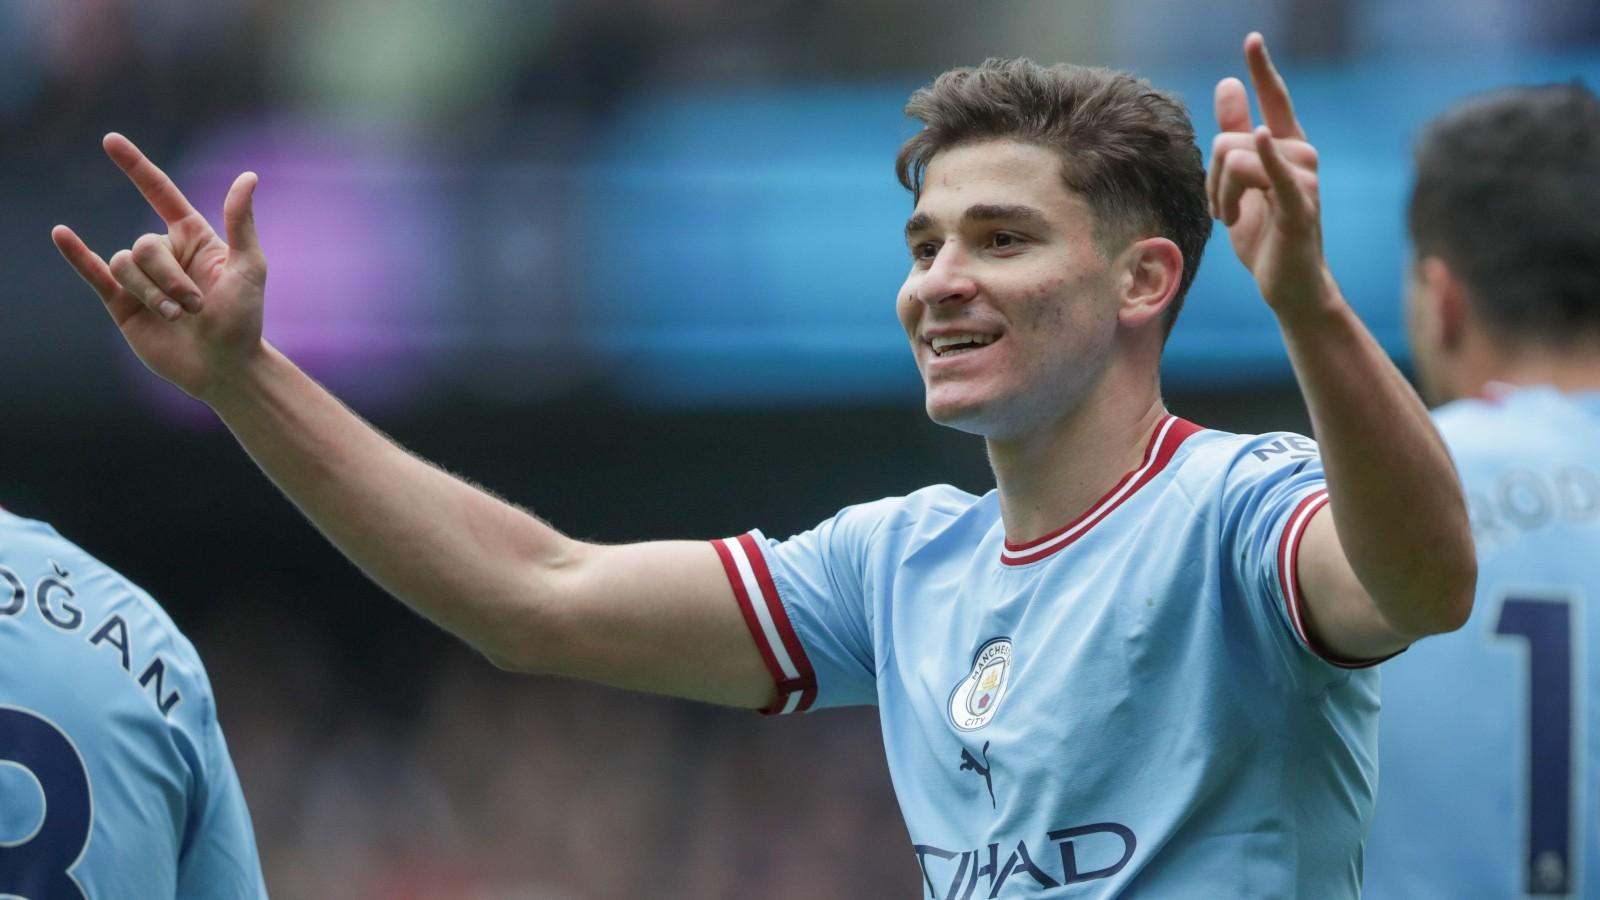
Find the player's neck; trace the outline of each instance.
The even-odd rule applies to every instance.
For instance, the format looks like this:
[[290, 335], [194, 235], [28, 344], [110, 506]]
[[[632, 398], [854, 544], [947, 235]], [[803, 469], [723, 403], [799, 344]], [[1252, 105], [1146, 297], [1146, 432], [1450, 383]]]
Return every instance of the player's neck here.
[[1464, 392], [1471, 395], [1482, 396], [1493, 383], [1517, 386], [1549, 386], [1565, 393], [1600, 391], [1600, 339], [1562, 352], [1543, 350], [1529, 350], [1505, 353], [1493, 360], [1493, 364], [1476, 367]]
[[1127, 392], [1107, 390], [1089, 399], [1062, 420], [1016, 439], [988, 441], [989, 459], [994, 470], [1007, 540], [1023, 543], [1044, 536], [1074, 520], [1115, 486], [1127, 473], [1137, 467], [1158, 424], [1167, 413], [1153, 384], [1149, 391]]
[[1525, 366], [1519, 366], [1509, 371], [1499, 380], [1507, 383], [1521, 385], [1549, 385], [1563, 392], [1600, 391], [1600, 354], [1580, 360], [1545, 360]]

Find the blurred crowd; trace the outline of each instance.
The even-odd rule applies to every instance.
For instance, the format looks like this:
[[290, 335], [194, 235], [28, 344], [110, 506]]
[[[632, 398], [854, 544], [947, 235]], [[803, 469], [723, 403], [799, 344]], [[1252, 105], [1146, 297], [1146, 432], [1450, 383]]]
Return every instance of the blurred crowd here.
[[604, 113], [631, 95], [667, 87], [919, 77], [991, 54], [1022, 54], [1146, 68], [1234, 60], [1240, 35], [1253, 28], [1270, 32], [1281, 55], [1300, 60], [1448, 53], [1478, 57], [1586, 46], [1600, 36], [1600, 7], [1586, 0], [1429, 0], [1401, 5], [1375, 0], [1227, 0], [1198, 7], [1148, 0], [1018, 4], [982, 10], [957, 0], [895, 0], [866, 4], [846, 0], [738, 2], [724, 0], [338, 0], [7, 0], [0, 16], [0, 156], [73, 151], [107, 114], [177, 138], [227, 117], [291, 111], [409, 126], [432, 138], [504, 134], [520, 113], [541, 112], [581, 120]]
[[621, 897], [724, 898], [905, 897], [914, 893], [920, 877], [890, 789], [875, 718], [869, 710], [838, 711], [799, 720], [762, 720], [757, 714], [638, 696], [571, 682], [504, 675], [461, 648], [432, 646], [392, 703], [413, 709], [389, 711], [367, 701], [325, 653], [283, 652], [286, 647], [342, 652], [325, 636], [295, 634], [295, 619], [274, 623], [270, 645], [259, 640], [263, 618], [246, 616], [204, 639], [222, 717], [252, 811], [270, 890], [284, 898], [523, 900], [602, 900]]

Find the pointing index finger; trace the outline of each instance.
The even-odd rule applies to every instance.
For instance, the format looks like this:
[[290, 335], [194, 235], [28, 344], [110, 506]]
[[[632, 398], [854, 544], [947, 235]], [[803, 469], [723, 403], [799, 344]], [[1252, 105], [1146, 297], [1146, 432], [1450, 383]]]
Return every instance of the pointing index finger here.
[[1305, 139], [1305, 134], [1297, 120], [1286, 84], [1269, 57], [1264, 37], [1259, 32], [1252, 32], [1245, 40], [1244, 49], [1251, 79], [1264, 122], [1274, 137]]
[[169, 176], [156, 166], [130, 141], [114, 131], [104, 136], [103, 146], [107, 154], [130, 179], [164, 222], [170, 225], [199, 214], [183, 195]]

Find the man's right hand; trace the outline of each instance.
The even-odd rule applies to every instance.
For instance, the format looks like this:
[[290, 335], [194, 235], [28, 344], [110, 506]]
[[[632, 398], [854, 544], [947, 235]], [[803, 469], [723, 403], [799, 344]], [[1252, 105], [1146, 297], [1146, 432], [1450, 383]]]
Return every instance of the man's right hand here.
[[61, 254], [97, 293], [134, 352], [154, 372], [205, 403], [262, 350], [262, 313], [267, 264], [256, 233], [251, 202], [257, 176], [249, 171], [237, 177], [226, 196], [223, 213], [226, 242], [184, 196], [174, 182], [125, 137], [112, 132], [102, 141], [106, 152], [134, 184], [167, 226], [166, 234], [146, 234], [105, 261], [64, 224], [53, 228], [51, 237]]
[[168, 178], [125, 138], [112, 133], [104, 146], [167, 225], [167, 234], [147, 234], [106, 263], [63, 225], [51, 234], [64, 257], [97, 292], [130, 346], [150, 369], [212, 407], [263, 471], [344, 554], [386, 590], [509, 670], [555, 673], [621, 687], [735, 706], [761, 709], [772, 702], [777, 690], [714, 548], [704, 540], [600, 545], [573, 540], [520, 509], [404, 451], [338, 401], [261, 338], [265, 264], [250, 210], [256, 175], [246, 172], [235, 180], [224, 203], [225, 243]]

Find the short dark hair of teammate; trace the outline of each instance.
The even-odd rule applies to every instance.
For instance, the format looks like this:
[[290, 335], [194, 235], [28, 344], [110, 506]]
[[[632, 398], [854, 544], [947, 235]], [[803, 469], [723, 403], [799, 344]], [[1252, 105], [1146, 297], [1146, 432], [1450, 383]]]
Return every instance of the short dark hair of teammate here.
[[1600, 134], [1600, 97], [1580, 83], [1504, 89], [1466, 100], [1428, 125], [1416, 146], [1416, 179], [1409, 206], [1409, 225], [1416, 258], [1439, 257], [1462, 284], [1468, 301], [1496, 340], [1513, 348], [1525, 344], [1558, 349], [1600, 339]]
[[895, 163], [899, 181], [918, 198], [928, 162], [940, 152], [960, 145], [995, 139], [1008, 139], [1049, 148], [1060, 154], [1065, 187], [1088, 203], [1104, 233], [1095, 236], [1102, 249], [1116, 248], [1137, 237], [1160, 236], [1173, 240], [1183, 255], [1181, 283], [1165, 314], [1164, 330], [1169, 334], [1198, 266], [1213, 225], [1207, 202], [1205, 171], [1186, 107], [1177, 97], [1125, 72], [1063, 64], [1043, 66], [1026, 59], [989, 59], [980, 66], [951, 69], [911, 95], [904, 112], [925, 126], [902, 146]]

